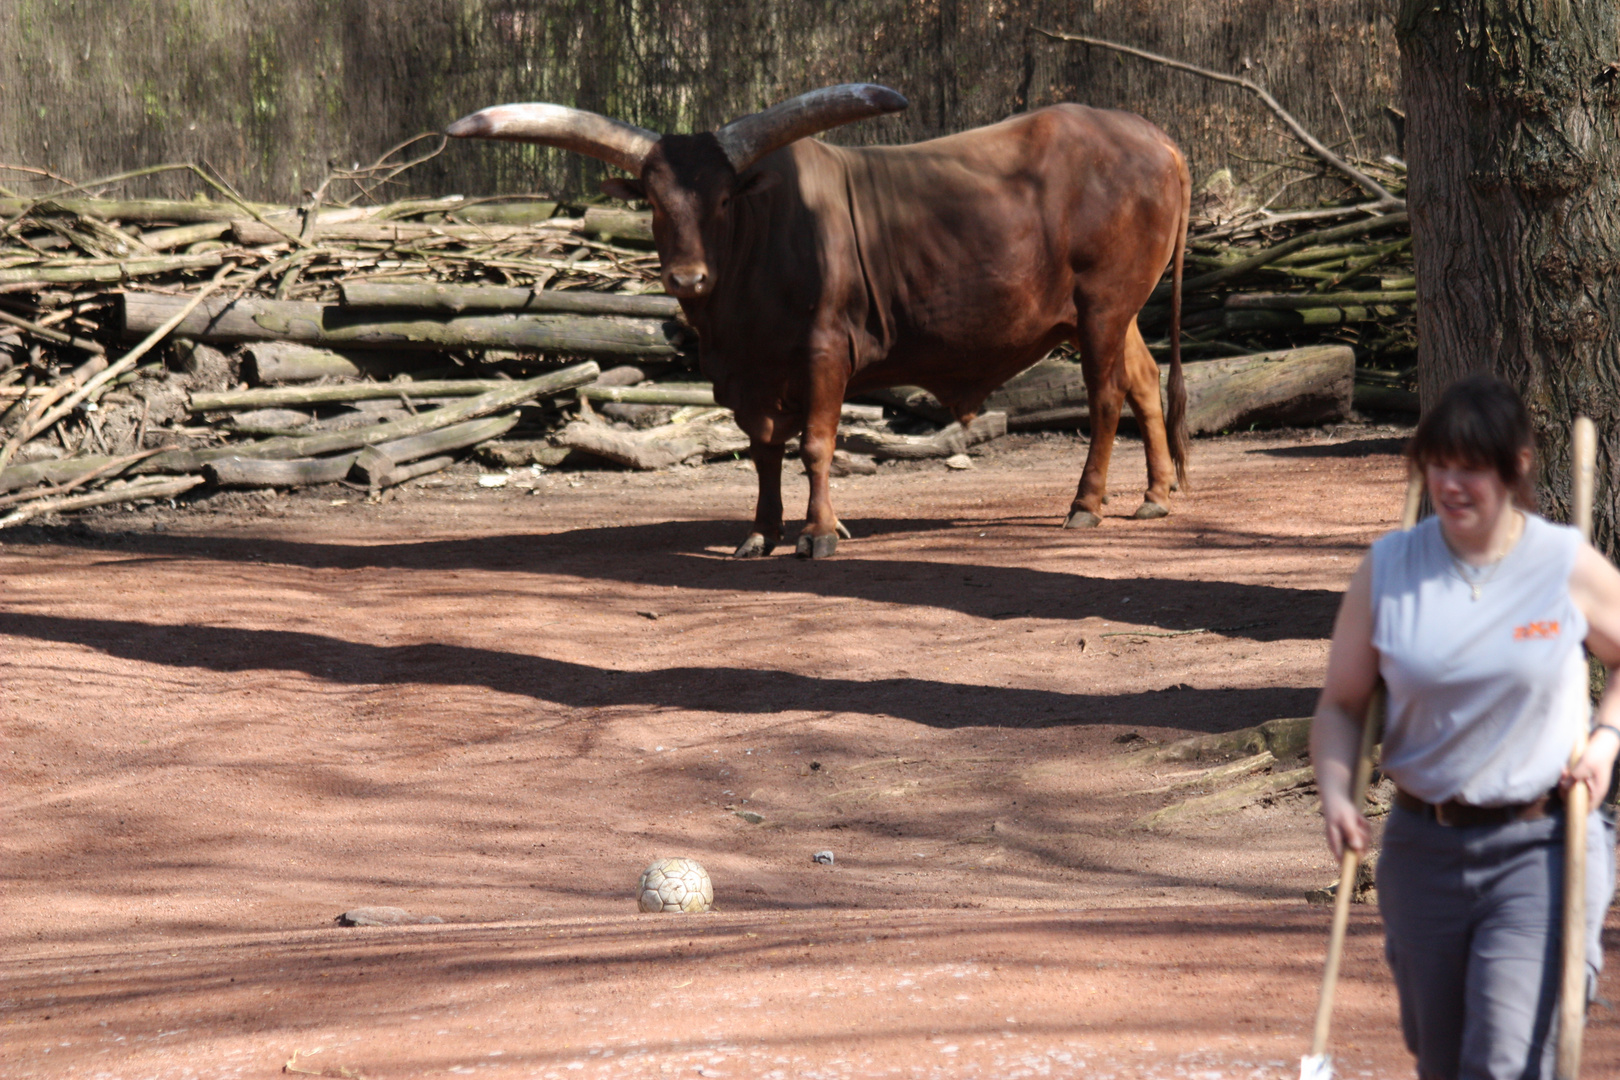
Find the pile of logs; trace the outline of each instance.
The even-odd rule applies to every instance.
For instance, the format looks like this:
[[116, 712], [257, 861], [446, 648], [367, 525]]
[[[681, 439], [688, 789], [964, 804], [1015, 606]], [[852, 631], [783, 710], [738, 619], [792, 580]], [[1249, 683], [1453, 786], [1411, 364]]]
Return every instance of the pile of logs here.
[[[740, 455], [748, 441], [695, 374], [694, 340], [674, 300], [660, 294], [648, 214], [601, 207], [560, 208], [551, 200], [416, 200], [366, 207], [275, 207], [226, 198], [188, 201], [13, 196], [0, 187], [0, 512], [0, 528], [55, 510], [169, 498], [199, 487], [292, 487], [342, 481], [375, 494], [475, 453], [491, 467], [555, 466], [574, 456], [645, 469]], [[1217, 431], [1258, 423], [1321, 423], [1348, 416], [1357, 369], [1350, 348], [1326, 346], [1371, 313], [1389, 330], [1410, 314], [1404, 214], [1362, 215], [1333, 208], [1310, 217], [1253, 211], [1203, 222], [1191, 250], [1186, 307], [1189, 354], [1254, 353], [1256, 344], [1297, 347], [1188, 365], [1193, 431]], [[925, 391], [904, 387], [846, 406], [836, 469], [870, 473], [879, 459], [949, 458], [1010, 430], [1083, 427], [1088, 417], [1079, 366], [1059, 355], [1004, 386], [968, 428], [957, 425]], [[1403, 393], [1399, 371], [1383, 375], [1387, 408]], [[1154, 333], [1163, 304], [1143, 312], [1144, 330]]]

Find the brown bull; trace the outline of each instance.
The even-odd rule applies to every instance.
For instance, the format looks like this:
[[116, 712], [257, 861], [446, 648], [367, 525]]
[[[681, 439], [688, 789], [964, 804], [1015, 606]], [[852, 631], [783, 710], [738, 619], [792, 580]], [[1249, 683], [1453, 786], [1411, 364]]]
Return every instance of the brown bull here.
[[[905, 98], [883, 86], [847, 85], [814, 91], [706, 134], [663, 135], [562, 105], [520, 104], [485, 109], [451, 125], [450, 135], [538, 142], [592, 155], [634, 174], [635, 180], [609, 180], [603, 190], [649, 201], [664, 284], [699, 335], [701, 367], [750, 439], [760, 487], [753, 531], [735, 554], [767, 555], [782, 537], [781, 466], [785, 442], [797, 434], [810, 488], [807, 522], [796, 547], [800, 556], [828, 556], [845, 530], [833, 511], [828, 478], [844, 398], [883, 386], [918, 385], [930, 391], [966, 424], [994, 389], [1066, 340], [1078, 347], [1089, 397], [1091, 445], [1065, 527], [1097, 526], [1121, 407], [1128, 399], [1146, 443], [1149, 484], [1137, 518], [1167, 515], [1172, 477], [1185, 481], [1185, 395], [1179, 351], [1182, 265], [1191, 183], [1183, 157], [1163, 131], [1134, 114], [1065, 103], [964, 133], [902, 147], [842, 148], [807, 137], [832, 126], [905, 108]], [[1173, 270], [1168, 436], [1157, 370], [1134, 318], [1169, 264]]]

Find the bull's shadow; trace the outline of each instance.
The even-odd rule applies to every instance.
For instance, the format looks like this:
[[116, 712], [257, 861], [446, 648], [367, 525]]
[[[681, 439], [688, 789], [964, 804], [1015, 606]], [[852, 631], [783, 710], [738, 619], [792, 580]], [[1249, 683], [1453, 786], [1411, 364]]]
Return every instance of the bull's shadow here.
[[[735, 527], [731, 522], [676, 521], [531, 534], [514, 534], [364, 545], [314, 543], [270, 538], [101, 532], [86, 528], [17, 530], [12, 541], [83, 545], [160, 558], [189, 558], [347, 570], [384, 569], [565, 574], [586, 579], [701, 590], [803, 593], [906, 606], [935, 607], [985, 619], [1033, 618], [1071, 620], [1093, 617], [1170, 630], [1207, 629], [1259, 641], [1328, 636], [1341, 594], [1329, 590], [1144, 576], [1120, 579], [1041, 569], [958, 562], [862, 557], [856, 544], [837, 560], [809, 562], [788, 557], [733, 561], [720, 553]], [[857, 535], [921, 531], [962, 534], [965, 554], [987, 523], [861, 518]]]
[[1053, 691], [958, 683], [911, 677], [860, 680], [724, 666], [687, 666], [630, 672], [515, 652], [442, 644], [379, 646], [304, 632], [161, 624], [0, 611], [0, 635], [80, 645], [119, 658], [172, 667], [225, 672], [264, 670], [297, 671], [329, 682], [362, 685], [415, 684], [480, 687], [575, 709], [624, 706], [732, 713], [843, 712], [893, 717], [937, 728], [984, 726], [1028, 728], [1115, 723], [1188, 728], [1188, 717], [1217, 717], [1220, 730], [1310, 712], [1316, 692], [1306, 689], [1197, 690], [1186, 688], [1117, 695], [1067, 694]]

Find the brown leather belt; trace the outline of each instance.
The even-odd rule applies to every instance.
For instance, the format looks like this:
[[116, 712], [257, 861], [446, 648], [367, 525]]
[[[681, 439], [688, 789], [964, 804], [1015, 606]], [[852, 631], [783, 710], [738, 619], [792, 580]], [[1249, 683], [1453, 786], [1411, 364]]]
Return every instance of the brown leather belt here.
[[1393, 802], [1401, 808], [1436, 821], [1440, 825], [1450, 827], [1473, 827], [1501, 825], [1515, 822], [1539, 820], [1552, 815], [1562, 808], [1563, 796], [1556, 788], [1527, 803], [1482, 807], [1451, 800], [1440, 804], [1428, 803], [1405, 791], [1397, 788]]

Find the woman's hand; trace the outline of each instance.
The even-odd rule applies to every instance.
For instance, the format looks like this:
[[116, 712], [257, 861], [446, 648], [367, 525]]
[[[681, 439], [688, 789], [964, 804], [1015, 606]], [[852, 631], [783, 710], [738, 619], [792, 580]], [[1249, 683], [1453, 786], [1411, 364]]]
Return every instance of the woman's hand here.
[[1353, 806], [1348, 798], [1343, 795], [1330, 796], [1323, 792], [1322, 809], [1326, 839], [1334, 858], [1342, 860], [1344, 852], [1347, 848], [1360, 855], [1365, 853], [1371, 841], [1371, 826], [1359, 809]]
[[1620, 731], [1608, 726], [1600, 726], [1593, 731], [1579, 760], [1571, 767], [1566, 767], [1560, 779], [1560, 791], [1567, 794], [1575, 782], [1586, 782], [1589, 793], [1589, 805], [1596, 805], [1608, 792], [1616, 756], [1620, 751]]

